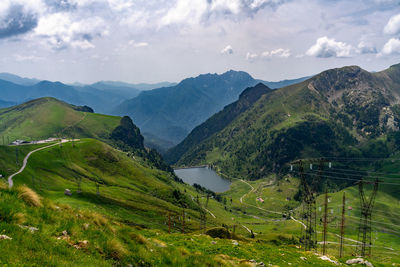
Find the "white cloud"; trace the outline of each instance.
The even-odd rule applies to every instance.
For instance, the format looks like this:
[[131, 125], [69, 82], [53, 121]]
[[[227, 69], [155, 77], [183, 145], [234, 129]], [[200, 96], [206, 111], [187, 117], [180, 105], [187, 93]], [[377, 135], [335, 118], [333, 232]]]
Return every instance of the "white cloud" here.
[[263, 7], [265, 5], [275, 5], [280, 3], [283, 1], [277, 0], [254, 0], [249, 3], [250, 8], [255, 9], [257, 9]]
[[290, 49], [287, 49], [280, 48], [270, 51], [266, 51], [261, 54], [261, 57], [266, 58], [278, 57], [281, 58], [288, 58], [291, 54]]
[[134, 47], [137, 48], [141, 47], [145, 47], [149, 45], [147, 42], [137, 42], [134, 40], [130, 40], [129, 43], [129, 45]]
[[377, 53], [377, 49], [376, 48], [373, 44], [365, 42], [366, 41], [361, 41], [358, 45], [356, 51], [357, 53], [362, 54], [375, 54]]
[[108, 3], [113, 10], [118, 11], [123, 11], [128, 9], [132, 7], [133, 7], [133, 1], [128, 0], [108, 0]]
[[233, 16], [234, 18], [251, 17], [258, 11], [266, 6], [275, 6], [283, 3], [283, 0], [190, 0], [192, 1], [184, 0], [177, 0], [172, 8], [168, 9], [165, 15], [161, 19], [160, 26], [165, 26], [171, 24], [177, 24], [181, 23], [192, 24], [197, 24], [206, 21], [211, 18], [220, 17], [226, 18], [229, 16]]
[[352, 46], [343, 42], [339, 42], [334, 40], [336, 39], [331, 39], [325, 36], [326, 37], [321, 37], [317, 39], [316, 43], [307, 50], [306, 55], [310, 56], [321, 57], [319, 58], [339, 57], [337, 58], [345, 57], [349, 57], [351, 56]]
[[394, 35], [400, 33], [400, 14], [398, 14], [396, 15], [391, 17], [388, 22], [384, 28], [384, 33], [387, 34]]
[[238, 14], [241, 10], [242, 6], [241, 7], [241, 2], [238, 0], [215, 0], [211, 2], [210, 10], [213, 11], [219, 11], [226, 12], [226, 11], [230, 12], [234, 14]]
[[92, 43], [87, 40], [76, 40], [78, 41], [74, 41], [70, 43], [71, 47], [76, 48], [80, 48], [78, 49], [85, 50], [90, 49], [95, 47]]
[[25, 55], [15, 54], [14, 56], [16, 61], [21, 62], [37, 62], [43, 60], [43, 58], [42, 57], [38, 57], [33, 55]]
[[246, 60], [251, 61], [249, 62], [254, 62], [254, 60], [258, 58], [258, 54], [254, 53], [247, 52], [246, 56]]
[[183, 22], [187, 23], [194, 24], [198, 23], [209, 8], [209, 4], [204, 0], [194, 0], [190, 1], [184, 0], [177, 0], [177, 1], [174, 7], [168, 10], [167, 14], [161, 19], [161, 25], [163, 26], [176, 23], [181, 23]]
[[231, 45], [227, 45], [227, 46], [219, 52], [222, 54], [233, 54], [233, 49]]
[[47, 39], [48, 42], [53, 48], [58, 49], [66, 48], [70, 46], [74, 48], [87, 49], [95, 47], [91, 40], [97, 37], [105, 36], [109, 34], [108, 29], [103, 19], [99, 17], [91, 17], [78, 20], [75, 20], [70, 13], [55, 13], [42, 17], [39, 21], [38, 25], [34, 31], [35, 35]]
[[10, 7], [14, 6], [19, 5], [24, 7], [25, 11], [33, 11], [36, 13], [41, 13], [46, 11], [47, 10], [46, 6], [42, 0], [1, 0], [0, 3], [0, 16], [10, 9]]
[[385, 55], [400, 54], [400, 39], [392, 38], [385, 44], [380, 54], [378, 55]]

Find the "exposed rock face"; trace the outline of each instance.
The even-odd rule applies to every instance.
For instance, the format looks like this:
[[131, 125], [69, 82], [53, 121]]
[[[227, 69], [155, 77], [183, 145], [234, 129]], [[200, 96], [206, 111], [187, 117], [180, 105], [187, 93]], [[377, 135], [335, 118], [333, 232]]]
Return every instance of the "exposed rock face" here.
[[111, 139], [115, 140], [117, 142], [134, 149], [138, 149], [142, 150], [144, 149], [143, 138], [138, 127], [134, 125], [130, 117], [126, 116], [125, 116], [120, 120], [120, 125], [115, 128], [111, 135]]

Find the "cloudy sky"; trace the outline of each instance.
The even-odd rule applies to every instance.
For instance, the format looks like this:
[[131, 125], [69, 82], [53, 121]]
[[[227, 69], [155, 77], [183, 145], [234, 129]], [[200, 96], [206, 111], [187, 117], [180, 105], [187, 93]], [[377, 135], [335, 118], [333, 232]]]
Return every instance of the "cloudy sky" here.
[[92, 82], [100, 80], [115, 80], [133, 82], [179, 81], [184, 78], [202, 73], [220, 73], [230, 69], [247, 71], [254, 77], [272, 81], [314, 74], [326, 69], [348, 65], [358, 65], [370, 71], [378, 71], [400, 62], [400, 0], [176, 0], [0, 0], [0, 72], [11, 72], [22, 76], [67, 82]]

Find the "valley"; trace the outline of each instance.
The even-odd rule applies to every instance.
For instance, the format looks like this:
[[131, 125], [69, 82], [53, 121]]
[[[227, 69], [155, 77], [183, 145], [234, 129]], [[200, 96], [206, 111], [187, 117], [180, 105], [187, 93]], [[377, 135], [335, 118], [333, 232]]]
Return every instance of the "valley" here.
[[[168, 165], [157, 151], [146, 146], [141, 131], [130, 118], [94, 113], [90, 106], [75, 106], [50, 97], [39, 98], [16, 106], [0, 109], [0, 172], [2, 179], [0, 189], [0, 225], [3, 229], [0, 261], [17, 265], [21, 263], [68, 266], [72, 259], [75, 265], [95, 266], [122, 265], [143, 266], [167, 265], [182, 266], [275, 266], [335, 266], [357, 257], [360, 244], [359, 232], [361, 207], [358, 181], [366, 180], [364, 193], [368, 200], [372, 193], [371, 181], [379, 177], [379, 186], [370, 220], [372, 252], [364, 258], [375, 266], [389, 266], [400, 262], [399, 193], [398, 170], [397, 101], [388, 97], [396, 96], [398, 64], [381, 73], [371, 74], [355, 67], [328, 70], [300, 83], [274, 90], [261, 83], [244, 88], [237, 101], [228, 105], [197, 127], [178, 145], [165, 153], [165, 158], [173, 166]], [[351, 91], [361, 95], [375, 112], [355, 115], [351, 108], [358, 110], [357, 98], [336, 97]], [[315, 226], [307, 221], [305, 198], [308, 187], [315, 191]], [[315, 239], [311, 249], [305, 249], [304, 236], [310, 228]], [[389, 83], [381, 97], [377, 88], [373, 98], [366, 83], [376, 88]], [[38, 251], [22, 257], [15, 254], [17, 249]], [[343, 251], [340, 257], [341, 220], [343, 220]], [[304, 160], [305, 168], [300, 168], [296, 160]], [[336, 82], [333, 86], [326, 82], [331, 76]], [[303, 185], [314, 182], [315, 188]], [[343, 207], [343, 193], [347, 197]], [[45, 257], [44, 250], [51, 256]]]
[[0, 266], [81, 267], [298, 267], [309, 266], [400, 267], [400, 0], [228, 0], [0, 0]]

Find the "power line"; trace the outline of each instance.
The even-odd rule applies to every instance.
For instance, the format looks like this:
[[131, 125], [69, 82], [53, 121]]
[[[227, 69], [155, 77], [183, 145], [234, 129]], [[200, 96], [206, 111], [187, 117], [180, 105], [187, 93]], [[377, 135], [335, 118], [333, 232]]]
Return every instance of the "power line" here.
[[[336, 174], [340, 174], [352, 176], [361, 177], [365, 177], [374, 179], [374, 178], [391, 179], [400, 179], [400, 177], [386, 177], [384, 176], [388, 174], [383, 174], [379, 176], [377, 175], [369, 175], [366, 171], [367, 175], [357, 174], [348, 173], [342, 172], [338, 172], [336, 171], [332, 172], [326, 171], [327, 173]], [[334, 170], [338, 170], [340, 169], [336, 169], [332, 168]], [[341, 170], [344, 171], [346, 170]], [[354, 172], [356, 172], [355, 170]], [[360, 172], [362, 172], [361, 170]]]
[[[359, 172], [372, 173], [382, 175], [400, 175], [397, 173], [390, 173], [378, 172], [372, 171], [356, 170], [345, 169], [337, 168], [331, 168], [332, 170], [336, 170], [348, 172]], [[399, 177], [400, 179], [400, 176]]]
[[[327, 177], [331, 179], [347, 180], [352, 181], [360, 181], [360, 179], [356, 179], [348, 178], [337, 177], [325, 175], [323, 175], [323, 177]], [[400, 186], [400, 184], [396, 183], [390, 183], [384, 182], [380, 182], [380, 184], [396, 185]], [[308, 172], [306, 173], [305, 174], [317, 176], [319, 174], [313, 173]], [[297, 172], [299, 171], [295, 171], [293, 172]]]

